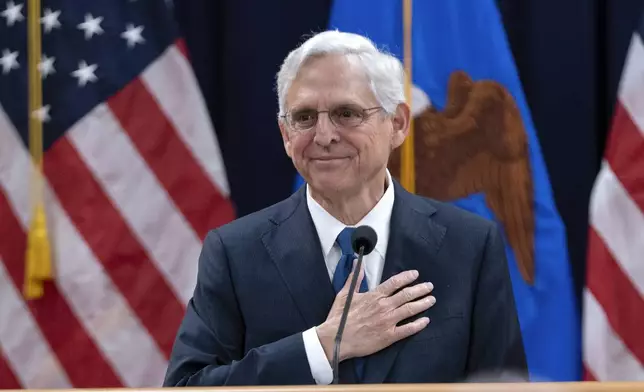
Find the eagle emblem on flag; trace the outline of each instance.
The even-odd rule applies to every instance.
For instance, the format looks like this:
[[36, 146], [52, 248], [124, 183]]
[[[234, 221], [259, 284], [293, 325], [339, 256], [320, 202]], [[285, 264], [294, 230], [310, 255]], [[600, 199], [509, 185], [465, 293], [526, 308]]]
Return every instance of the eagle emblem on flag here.
[[[534, 238], [535, 224], [533, 198], [533, 188], [530, 164], [528, 139], [519, 109], [510, 93], [500, 83], [490, 80], [474, 80], [464, 71], [453, 71], [449, 78], [446, 104], [442, 110], [432, 107], [430, 98], [415, 85], [413, 90], [414, 143], [416, 192], [420, 195], [447, 202], [480, 193], [484, 195], [487, 207], [494, 213], [516, 258], [518, 269], [528, 285], [534, 283]], [[393, 177], [400, 178], [400, 149], [396, 149], [391, 155], [389, 167]]]

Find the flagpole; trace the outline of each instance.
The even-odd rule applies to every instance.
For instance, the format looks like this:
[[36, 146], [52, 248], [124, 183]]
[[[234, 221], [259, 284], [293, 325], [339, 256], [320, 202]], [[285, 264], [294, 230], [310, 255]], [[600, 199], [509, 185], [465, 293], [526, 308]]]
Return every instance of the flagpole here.
[[52, 278], [52, 271], [49, 242], [44, 204], [43, 153], [43, 134], [42, 119], [35, 114], [42, 106], [42, 79], [38, 66], [41, 61], [41, 38], [40, 15], [41, 4], [40, 0], [29, 0], [28, 7], [28, 61], [29, 121], [29, 147], [33, 162], [33, 170], [30, 185], [32, 209], [32, 217], [28, 234], [25, 261], [24, 295], [27, 300], [40, 298], [44, 293], [43, 281]]
[[[405, 84], [405, 94], [408, 105], [412, 105], [412, 85], [413, 81], [412, 76], [412, 0], [403, 0], [404, 52]], [[401, 148], [401, 185], [411, 193], [415, 193], [415, 171], [414, 136], [414, 125], [413, 116], [411, 116], [409, 134]]]

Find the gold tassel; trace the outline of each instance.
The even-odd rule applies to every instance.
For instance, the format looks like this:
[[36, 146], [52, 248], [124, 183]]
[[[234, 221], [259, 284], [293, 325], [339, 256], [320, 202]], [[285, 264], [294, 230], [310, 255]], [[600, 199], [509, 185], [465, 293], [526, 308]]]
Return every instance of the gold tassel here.
[[35, 207], [34, 216], [31, 222], [28, 238], [26, 258], [26, 268], [24, 292], [26, 299], [36, 299], [42, 297], [44, 293], [43, 281], [52, 279], [53, 275], [51, 266], [50, 245], [48, 237], [45, 210], [42, 202]]
[[34, 170], [31, 180], [31, 198], [33, 209], [33, 214], [28, 234], [27, 242], [24, 285], [23, 289], [26, 300], [37, 299], [43, 296], [44, 292], [43, 281], [53, 279], [50, 244], [47, 229], [47, 224], [44, 201], [44, 183], [42, 171], [43, 149], [42, 121], [35, 116], [36, 111], [42, 107], [42, 81], [38, 66], [41, 60], [40, 0], [30, 0], [28, 6], [28, 40], [29, 100], [29, 146], [33, 161]]
[[[406, 75], [405, 84], [405, 93], [408, 104], [412, 106], [412, 85], [413, 81], [412, 76], [412, 0], [403, 0], [404, 49], [404, 66]], [[413, 115], [410, 119], [410, 128], [408, 136], [401, 147], [401, 173], [400, 171], [401, 185], [408, 191], [415, 194], [415, 165], [414, 142], [414, 122]]]

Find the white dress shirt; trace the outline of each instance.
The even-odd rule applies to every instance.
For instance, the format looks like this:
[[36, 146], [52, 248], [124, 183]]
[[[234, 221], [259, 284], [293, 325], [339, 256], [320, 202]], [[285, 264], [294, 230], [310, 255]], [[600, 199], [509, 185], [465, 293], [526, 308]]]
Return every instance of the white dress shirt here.
[[[394, 201], [394, 189], [390, 173], [387, 169], [387, 188], [382, 197], [370, 212], [359, 222], [354, 226], [369, 225], [374, 229], [378, 239], [374, 251], [363, 257], [363, 265], [369, 289], [370, 291], [380, 283], [384, 264], [389, 236], [390, 222]], [[341, 256], [341, 249], [335, 242], [338, 235], [347, 226], [328, 213], [323, 207], [312, 198], [307, 184], [307, 205], [319, 237], [322, 251], [330, 280], [332, 280], [335, 269]], [[333, 379], [333, 371], [322, 347], [314, 327], [303, 333], [304, 346], [313, 377], [317, 384], [330, 384]]]

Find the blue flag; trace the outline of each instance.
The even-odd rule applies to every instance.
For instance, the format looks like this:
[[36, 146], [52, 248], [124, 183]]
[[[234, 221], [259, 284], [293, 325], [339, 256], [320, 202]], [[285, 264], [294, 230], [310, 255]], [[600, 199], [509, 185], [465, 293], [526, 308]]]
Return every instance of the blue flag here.
[[[424, 92], [435, 110], [443, 110], [448, 99], [448, 83], [455, 70], [462, 71], [474, 81], [489, 80], [496, 82], [508, 92], [522, 126], [522, 137], [527, 138], [528, 152], [524, 155], [527, 180], [530, 184], [527, 207], [530, 220], [534, 222], [529, 230], [523, 230], [521, 224], [512, 226], [506, 208], [491, 208], [498, 199], [513, 200], [513, 192], [521, 185], [510, 182], [506, 189], [462, 195], [449, 200], [460, 207], [497, 221], [504, 234], [509, 265], [530, 374], [533, 380], [567, 381], [580, 379], [581, 367], [579, 315], [576, 306], [567, 251], [565, 228], [555, 206], [549, 181], [532, 121], [498, 11], [493, 0], [424, 0], [413, 2], [412, 33], [412, 78], [416, 90]], [[403, 60], [403, 13], [401, 1], [381, 0], [334, 0], [329, 28], [366, 35], [377, 44]], [[530, 279], [526, 279], [525, 265], [527, 258], [533, 268]], [[421, 177], [417, 171], [417, 193], [422, 194], [419, 186]], [[303, 180], [298, 176], [295, 186], [300, 186]], [[416, 159], [422, 159], [423, 155], [417, 154]]]

